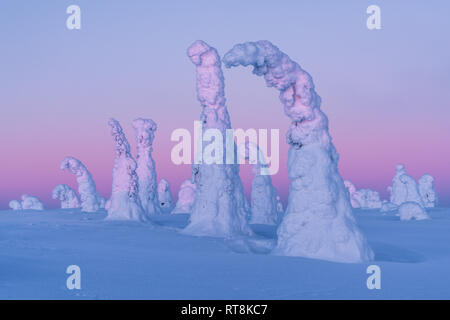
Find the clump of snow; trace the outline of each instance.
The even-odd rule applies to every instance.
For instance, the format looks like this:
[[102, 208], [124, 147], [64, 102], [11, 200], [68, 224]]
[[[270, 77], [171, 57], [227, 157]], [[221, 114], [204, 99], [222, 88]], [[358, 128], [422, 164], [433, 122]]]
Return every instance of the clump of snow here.
[[424, 174], [418, 181], [418, 186], [420, 195], [422, 199], [422, 201], [425, 207], [429, 208], [437, 206], [438, 202], [438, 199], [436, 191], [435, 192], [433, 181], [434, 183], [434, 179], [431, 175], [427, 174]]
[[112, 177], [112, 193], [108, 203], [107, 210], [108, 214], [107, 219], [114, 220], [125, 220], [146, 221], [147, 217], [144, 210], [141, 205], [139, 197], [138, 180], [136, 172], [136, 163], [130, 153], [130, 146], [127, 140], [120, 124], [117, 120], [111, 118], [108, 123], [111, 128], [111, 134], [114, 139], [114, 144], [115, 156]]
[[61, 202], [61, 208], [65, 209], [70, 208], [78, 208], [80, 207], [80, 203], [79, 199], [74, 190], [65, 184], [59, 184], [53, 189], [52, 194], [52, 198], [55, 199], [59, 199]]
[[192, 208], [194, 204], [195, 200], [196, 184], [192, 183], [190, 179], [183, 181], [180, 187], [178, 194], [178, 199], [175, 208], [172, 212], [174, 214], [189, 214], [192, 212]]
[[22, 205], [20, 201], [16, 200], [13, 200], [9, 202], [9, 207], [13, 210], [22, 210]]
[[223, 58], [226, 67], [252, 65], [254, 74], [264, 77], [269, 87], [274, 87], [280, 91], [280, 99], [284, 107], [285, 114], [291, 119], [291, 126], [285, 138], [290, 146], [288, 157], [288, 170], [291, 183], [287, 210], [277, 232], [278, 240], [274, 253], [282, 255], [307, 257], [342, 262], [359, 262], [372, 260], [374, 255], [365, 238], [356, 225], [347, 191], [337, 168], [338, 156], [328, 131], [328, 119], [320, 109], [321, 100], [315, 91], [311, 76], [285, 54], [268, 41], [259, 41], [235, 45]]
[[420, 220], [430, 219], [430, 218], [425, 210], [422, 206], [415, 202], [406, 202], [402, 204], [401, 204], [398, 211], [399, 211], [400, 220], [402, 221], [413, 220], [411, 219]]
[[[200, 236], [229, 237], [252, 234], [246, 219], [249, 214], [249, 205], [244, 195], [242, 182], [239, 176], [239, 164], [206, 164], [202, 163], [193, 165], [193, 176], [197, 176], [196, 198], [188, 226], [183, 231], [183, 233]], [[216, 129], [220, 131], [225, 142], [226, 134], [225, 130], [231, 128], [230, 118], [225, 104], [224, 81], [220, 58], [216, 50], [202, 41], [196, 41], [188, 48], [187, 53], [191, 61], [196, 66], [196, 73], [197, 97], [202, 107], [201, 119], [203, 132], [209, 129]], [[204, 143], [202, 152], [209, 144]], [[223, 163], [227, 163], [225, 157]], [[227, 152], [223, 152], [224, 157]]]
[[23, 195], [22, 196], [22, 201], [21, 205], [23, 210], [37, 210], [41, 211], [44, 210], [44, 206], [43, 204], [37, 197], [31, 196], [25, 194]]
[[344, 184], [348, 191], [350, 196], [350, 201], [353, 208], [359, 208], [360, 206], [360, 204], [355, 197], [356, 189], [356, 188], [352, 182], [348, 180], [346, 180], [345, 179]]
[[157, 177], [155, 167], [155, 163], [152, 157], [152, 153], [153, 149], [152, 146], [157, 126], [153, 120], [139, 118], [134, 120], [132, 124], [135, 132], [137, 147], [137, 153], [136, 157], [137, 167], [136, 172], [138, 177], [139, 191], [139, 196], [142, 207], [148, 215], [152, 215], [160, 213], [156, 189], [157, 187]]
[[60, 166], [61, 170], [67, 170], [75, 175], [78, 185], [78, 191], [80, 195], [81, 205], [81, 210], [85, 212], [97, 212], [101, 207], [101, 199], [97, 192], [95, 183], [90, 173], [87, 168], [83, 165], [81, 161], [73, 157], [68, 157], [64, 158]]
[[173, 201], [170, 189], [170, 184], [167, 180], [163, 179], [161, 179], [157, 187], [157, 191], [159, 204], [160, 209], [162, 213], [169, 213], [172, 211], [173, 207]]

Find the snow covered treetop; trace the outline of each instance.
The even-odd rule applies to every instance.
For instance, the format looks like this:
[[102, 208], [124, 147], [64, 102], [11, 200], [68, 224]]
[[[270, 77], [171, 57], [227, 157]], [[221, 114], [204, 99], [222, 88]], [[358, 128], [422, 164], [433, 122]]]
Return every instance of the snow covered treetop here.
[[[270, 42], [265, 40], [264, 41], [250, 42], [235, 45], [223, 58], [224, 64], [228, 67], [253, 65], [253, 73], [259, 76], [263, 76], [268, 87], [273, 87], [279, 90], [280, 94], [279, 98], [284, 106], [284, 112], [291, 120], [291, 126], [287, 136], [287, 142], [292, 145], [299, 147], [303, 144], [329, 139], [328, 135], [323, 133], [323, 129], [327, 129], [328, 125], [328, 121], [325, 115], [319, 110], [321, 102], [320, 96], [315, 92], [312, 77], [297, 64]], [[325, 140], [325, 145], [329, 142]]]
[[224, 129], [231, 127], [229, 116], [225, 104], [226, 101], [224, 91], [224, 79], [221, 67], [221, 60], [215, 48], [211, 47], [203, 41], [197, 40], [187, 49], [187, 54], [191, 61], [196, 65], [197, 89], [197, 97], [203, 108], [201, 119], [203, 121], [204, 127]]
[[135, 130], [138, 147], [149, 148], [152, 150], [152, 143], [154, 139], [155, 135], [155, 131], [157, 130], [157, 124], [151, 119], [136, 118], [132, 123], [133, 127]]
[[124, 134], [121, 126], [119, 122], [113, 118], [111, 118], [108, 122], [111, 128], [111, 134], [114, 138], [115, 142], [115, 148], [116, 156], [120, 158], [120, 157], [124, 157], [126, 158], [131, 157], [130, 150], [130, 146]]
[[69, 156], [66, 156], [61, 163], [60, 168], [62, 170], [68, 169], [70, 172], [76, 176], [80, 176], [86, 173], [87, 171], [86, 167], [85, 167], [81, 161], [73, 157]]

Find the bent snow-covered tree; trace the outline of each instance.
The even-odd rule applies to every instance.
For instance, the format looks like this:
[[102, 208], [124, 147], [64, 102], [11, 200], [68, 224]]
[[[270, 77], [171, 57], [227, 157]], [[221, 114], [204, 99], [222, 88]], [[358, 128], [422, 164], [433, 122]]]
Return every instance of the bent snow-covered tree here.
[[112, 193], [109, 201], [107, 210], [108, 214], [107, 219], [114, 220], [125, 220], [146, 221], [147, 217], [141, 205], [138, 192], [138, 178], [136, 172], [137, 165], [130, 152], [130, 145], [124, 134], [120, 123], [116, 120], [111, 118], [108, 123], [111, 128], [111, 134], [114, 139], [114, 145], [115, 155], [112, 179]]
[[52, 194], [52, 198], [55, 199], [59, 199], [61, 202], [61, 208], [65, 209], [72, 208], [78, 208], [80, 207], [80, 203], [79, 199], [74, 190], [65, 184], [59, 184], [53, 189]]
[[78, 185], [78, 191], [80, 195], [81, 205], [81, 210], [85, 212], [97, 212], [101, 207], [102, 203], [102, 199], [97, 192], [95, 183], [88, 169], [84, 166], [82, 162], [75, 158], [70, 156], [65, 158], [60, 165], [61, 170], [67, 170], [75, 175]]
[[[197, 176], [196, 198], [188, 226], [182, 231], [187, 234], [203, 236], [224, 237], [229, 237], [252, 234], [246, 220], [249, 213], [249, 206], [243, 191], [243, 186], [239, 174], [239, 164], [225, 164], [225, 152], [223, 152], [222, 164], [212, 163], [201, 163], [193, 166], [193, 175]], [[196, 73], [197, 97], [202, 107], [201, 117], [203, 132], [209, 129], [219, 130], [223, 138], [222, 142], [225, 147], [226, 130], [231, 128], [230, 118], [225, 104], [224, 81], [220, 58], [216, 50], [202, 41], [196, 41], [188, 49], [187, 53], [191, 61], [196, 66]], [[203, 143], [202, 155], [207, 150], [209, 143]]]
[[352, 213], [349, 196], [337, 167], [338, 156], [328, 131], [328, 119], [320, 108], [321, 100], [315, 91], [311, 76], [269, 41], [259, 41], [235, 45], [222, 59], [227, 67], [252, 65], [254, 74], [264, 77], [268, 87], [274, 87], [280, 91], [280, 98], [286, 114], [292, 121], [286, 136], [287, 142], [290, 146], [288, 157], [288, 168], [290, 183], [290, 192], [286, 212], [277, 231], [278, 239], [274, 254], [321, 259], [340, 262], [359, 262], [372, 260], [374, 255], [365, 238], [358, 228]]
[[157, 177], [155, 167], [155, 163], [152, 157], [152, 153], [153, 149], [152, 146], [157, 126], [154, 120], [138, 118], [133, 121], [132, 124], [135, 131], [137, 150], [136, 160], [137, 164], [136, 173], [138, 177], [139, 191], [139, 198], [142, 206], [148, 215], [158, 214], [160, 212], [159, 207], [157, 193]]

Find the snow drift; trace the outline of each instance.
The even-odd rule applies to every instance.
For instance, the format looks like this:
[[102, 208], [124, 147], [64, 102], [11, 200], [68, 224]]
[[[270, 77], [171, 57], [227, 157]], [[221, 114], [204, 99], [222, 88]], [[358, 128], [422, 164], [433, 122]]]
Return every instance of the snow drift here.
[[134, 120], [132, 124], [135, 132], [137, 147], [137, 153], [136, 158], [137, 166], [136, 173], [138, 177], [139, 191], [139, 198], [142, 206], [148, 215], [158, 214], [160, 212], [159, 207], [156, 188], [157, 188], [157, 177], [155, 167], [155, 163], [152, 157], [152, 153], [153, 149], [152, 146], [157, 126], [153, 120], [139, 118]]
[[52, 198], [55, 199], [59, 199], [61, 202], [61, 208], [65, 209], [72, 208], [79, 208], [80, 206], [80, 202], [78, 197], [75, 192], [75, 191], [65, 184], [59, 184], [53, 189], [52, 194]]
[[75, 175], [78, 185], [78, 191], [80, 195], [81, 205], [81, 210], [85, 212], [97, 212], [101, 207], [101, 198], [97, 192], [95, 183], [90, 173], [87, 168], [83, 165], [81, 161], [73, 157], [68, 157], [64, 158], [60, 166], [61, 170], [66, 170], [66, 169], [74, 175]]
[[127, 140], [120, 124], [117, 120], [111, 118], [108, 123], [111, 128], [111, 134], [114, 139], [114, 144], [115, 156], [112, 177], [112, 193], [107, 208], [108, 215], [106, 219], [113, 220], [125, 220], [146, 221], [147, 217], [144, 210], [141, 205], [139, 198], [138, 179], [136, 172], [137, 165], [130, 153], [130, 146]]
[[252, 65], [254, 75], [263, 76], [269, 87], [274, 87], [280, 91], [280, 99], [284, 107], [285, 114], [291, 119], [291, 125], [286, 136], [287, 143], [291, 145], [288, 156], [288, 170], [291, 183], [287, 210], [278, 229], [278, 243], [273, 253], [282, 255], [307, 257], [342, 262], [360, 262], [372, 260], [374, 255], [365, 238], [356, 225], [346, 188], [337, 168], [338, 155], [332, 143], [328, 130], [328, 119], [320, 109], [321, 100], [315, 91], [311, 76], [285, 54], [267, 40], [236, 45], [224, 56], [223, 61], [227, 67]]
[[[239, 165], [233, 164], [202, 164], [193, 165], [193, 175], [197, 177], [196, 198], [188, 226], [184, 229], [183, 233], [200, 236], [229, 237], [253, 234], [246, 221], [249, 212], [249, 207], [243, 192], [243, 187], [239, 175]], [[203, 132], [209, 129], [217, 129], [222, 133], [222, 137], [226, 137], [225, 129], [231, 128], [229, 115], [225, 104], [224, 81], [220, 58], [216, 50], [202, 41], [196, 41], [188, 48], [187, 53], [191, 61], [196, 66], [196, 73], [197, 97], [202, 107], [201, 117]], [[209, 145], [204, 142], [202, 152]], [[226, 163], [225, 157], [222, 163]]]

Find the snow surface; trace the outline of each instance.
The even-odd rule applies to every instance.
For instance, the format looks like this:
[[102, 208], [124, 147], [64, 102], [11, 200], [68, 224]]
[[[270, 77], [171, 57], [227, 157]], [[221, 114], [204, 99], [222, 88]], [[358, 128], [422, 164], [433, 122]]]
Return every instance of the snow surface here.
[[280, 91], [279, 98], [283, 105], [285, 114], [292, 120], [285, 140], [290, 146], [287, 163], [290, 182], [288, 205], [286, 212], [278, 228], [278, 242], [275, 250], [279, 255], [297, 256], [343, 262], [359, 262], [373, 260], [373, 253], [366, 240], [354, 220], [348, 192], [338, 171], [338, 155], [328, 131], [328, 119], [320, 108], [321, 98], [315, 91], [311, 76], [269, 41], [260, 41], [238, 44], [225, 54], [223, 60], [226, 67], [245, 66], [253, 65], [253, 73], [258, 76], [263, 76], [268, 87], [273, 87]]
[[[375, 210], [355, 210], [355, 217], [375, 253], [375, 262], [355, 264], [345, 264], [298, 257], [277, 256], [268, 253], [276, 238], [276, 228], [272, 226], [252, 225], [255, 237], [231, 240], [183, 235], [179, 231], [187, 225], [188, 215], [161, 215], [153, 217], [154, 226], [133, 221], [107, 221], [105, 210], [94, 213], [81, 213], [79, 209], [64, 209], [37, 211], [0, 211], [0, 297], [6, 299], [450, 299], [450, 251], [448, 247], [450, 240], [450, 208], [430, 208], [431, 220], [401, 222], [395, 212], [383, 215]], [[81, 267], [81, 291], [66, 289], [66, 268], [73, 263]], [[381, 290], [368, 290], [366, 269], [371, 263], [381, 267]]]

